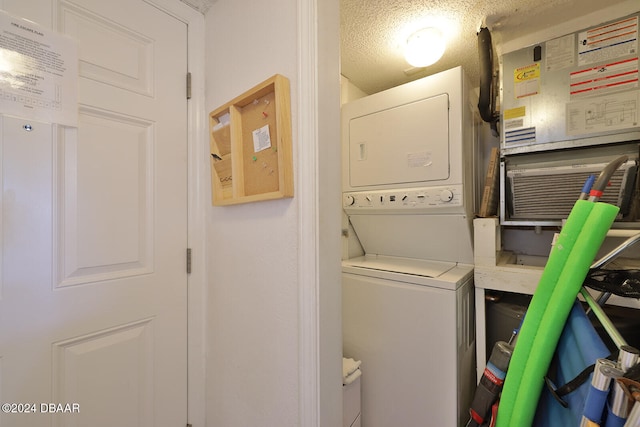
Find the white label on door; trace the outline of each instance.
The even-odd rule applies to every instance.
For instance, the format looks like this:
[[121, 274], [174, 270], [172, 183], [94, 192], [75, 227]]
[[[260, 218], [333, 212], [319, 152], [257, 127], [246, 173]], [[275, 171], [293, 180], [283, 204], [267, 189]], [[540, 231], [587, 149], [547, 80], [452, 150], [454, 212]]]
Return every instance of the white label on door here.
[[419, 152], [417, 153], [410, 153], [407, 155], [408, 167], [427, 167], [432, 165], [432, 160], [430, 152]]

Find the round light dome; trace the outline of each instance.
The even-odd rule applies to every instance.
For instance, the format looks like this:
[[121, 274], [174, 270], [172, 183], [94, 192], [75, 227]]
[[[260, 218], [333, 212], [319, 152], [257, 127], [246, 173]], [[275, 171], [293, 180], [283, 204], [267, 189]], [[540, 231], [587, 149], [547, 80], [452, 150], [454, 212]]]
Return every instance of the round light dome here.
[[440, 30], [430, 27], [418, 31], [412, 34], [407, 40], [405, 54], [405, 58], [409, 64], [415, 67], [425, 67], [433, 64], [441, 58], [445, 50], [445, 41], [443, 35]]

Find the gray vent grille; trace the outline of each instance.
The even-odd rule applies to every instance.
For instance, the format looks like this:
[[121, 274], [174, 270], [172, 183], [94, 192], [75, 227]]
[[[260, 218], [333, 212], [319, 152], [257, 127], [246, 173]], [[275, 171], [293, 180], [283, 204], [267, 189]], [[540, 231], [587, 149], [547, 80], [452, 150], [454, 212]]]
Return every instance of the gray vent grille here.
[[[511, 195], [510, 217], [516, 219], [562, 219], [567, 217], [576, 201], [585, 182], [590, 174], [598, 175], [604, 165], [588, 165], [588, 167], [577, 168], [573, 167], [523, 170], [516, 170], [507, 172]], [[635, 162], [629, 162], [614, 173], [600, 201], [622, 207], [625, 196], [628, 192], [624, 190], [628, 182], [632, 182], [635, 169]]]

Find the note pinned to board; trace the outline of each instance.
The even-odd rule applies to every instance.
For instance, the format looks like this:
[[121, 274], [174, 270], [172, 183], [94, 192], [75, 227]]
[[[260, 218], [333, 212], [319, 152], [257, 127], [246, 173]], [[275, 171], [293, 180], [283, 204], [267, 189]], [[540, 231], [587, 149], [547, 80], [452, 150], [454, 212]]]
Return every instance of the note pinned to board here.
[[269, 129], [269, 125], [266, 125], [253, 131], [253, 138], [254, 152], [262, 151], [271, 147], [271, 141]]

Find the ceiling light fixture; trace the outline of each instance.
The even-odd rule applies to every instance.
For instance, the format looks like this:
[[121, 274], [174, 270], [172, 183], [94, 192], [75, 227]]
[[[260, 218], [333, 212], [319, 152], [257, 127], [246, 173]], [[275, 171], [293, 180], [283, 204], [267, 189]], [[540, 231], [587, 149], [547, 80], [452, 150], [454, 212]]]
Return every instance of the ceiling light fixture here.
[[409, 64], [415, 67], [425, 67], [433, 64], [441, 58], [445, 50], [445, 42], [444, 37], [441, 31], [432, 27], [428, 27], [415, 32], [408, 37], [405, 49], [405, 58]]

